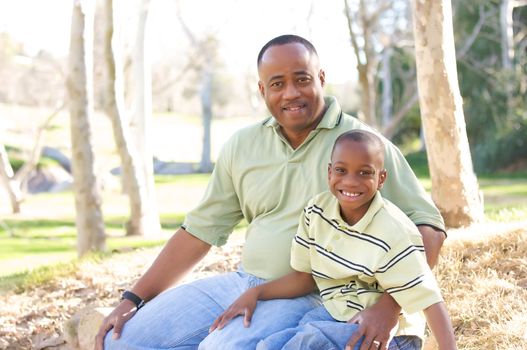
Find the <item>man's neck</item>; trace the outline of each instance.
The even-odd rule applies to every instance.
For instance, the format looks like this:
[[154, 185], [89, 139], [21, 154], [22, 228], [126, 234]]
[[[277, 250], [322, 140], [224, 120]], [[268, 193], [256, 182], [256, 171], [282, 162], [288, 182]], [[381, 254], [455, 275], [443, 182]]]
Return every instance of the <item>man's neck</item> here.
[[316, 129], [318, 125], [323, 119], [328, 107], [326, 104], [319, 116], [316, 120], [310, 127], [303, 130], [298, 131], [286, 130], [282, 127], [280, 127], [281, 132], [293, 149], [297, 149], [307, 138], [311, 132]]
[[293, 149], [296, 149], [303, 143], [310, 133], [310, 132], [316, 128], [313, 128], [307, 129], [300, 132], [287, 132], [284, 128], [280, 128], [282, 134], [286, 139], [290, 145]]

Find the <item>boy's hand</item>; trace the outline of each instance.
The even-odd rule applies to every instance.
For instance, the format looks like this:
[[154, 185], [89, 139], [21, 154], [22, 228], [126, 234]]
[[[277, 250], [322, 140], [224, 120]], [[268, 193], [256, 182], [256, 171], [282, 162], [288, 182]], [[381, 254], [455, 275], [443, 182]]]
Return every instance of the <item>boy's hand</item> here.
[[258, 296], [259, 292], [256, 288], [252, 288], [244, 293], [223, 312], [213, 323], [209, 330], [209, 333], [216, 329], [220, 330], [233, 318], [239, 315], [244, 315], [244, 325], [246, 328], [250, 326], [250, 322], [256, 306], [258, 300]]

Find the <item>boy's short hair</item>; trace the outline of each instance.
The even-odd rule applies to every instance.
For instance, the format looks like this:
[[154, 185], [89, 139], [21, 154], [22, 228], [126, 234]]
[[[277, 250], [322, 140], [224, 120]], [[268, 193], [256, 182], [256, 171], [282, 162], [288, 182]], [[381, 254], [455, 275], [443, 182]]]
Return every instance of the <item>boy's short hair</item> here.
[[380, 137], [373, 133], [365, 130], [354, 129], [356, 130], [351, 130], [343, 133], [337, 137], [334, 144], [332, 149], [331, 156], [332, 157], [337, 145], [346, 140], [349, 140], [359, 142], [366, 143], [373, 146], [379, 150], [384, 158], [384, 144]]

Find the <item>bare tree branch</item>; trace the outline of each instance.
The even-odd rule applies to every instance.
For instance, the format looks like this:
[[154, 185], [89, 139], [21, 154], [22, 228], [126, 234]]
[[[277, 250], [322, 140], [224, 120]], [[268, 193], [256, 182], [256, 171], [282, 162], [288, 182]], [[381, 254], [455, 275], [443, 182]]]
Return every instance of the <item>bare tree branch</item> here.
[[413, 84], [413, 90], [412, 88], [413, 93], [412, 95], [393, 117], [388, 125], [385, 126], [382, 130], [382, 134], [389, 139], [392, 138], [395, 133], [397, 127], [407, 114], [414, 106], [418, 101], [418, 94], [416, 84]]
[[43, 146], [42, 141], [44, 133], [47, 129], [52, 121], [65, 106], [65, 101], [63, 101], [60, 106], [53, 111], [46, 119], [43, 124], [39, 127], [35, 136], [35, 142], [33, 147], [29, 158], [13, 177], [13, 180], [18, 181], [21, 183], [25, 183], [29, 174], [35, 169], [41, 156]]
[[355, 55], [357, 59], [357, 63], [360, 67], [362, 64], [360, 56], [360, 49], [357, 40], [356, 35], [353, 29], [352, 19], [351, 17], [349, 5], [347, 0], [344, 0], [345, 9], [346, 13], [346, 17], [352, 45]]
[[482, 28], [485, 23], [486, 19], [496, 14], [495, 10], [484, 11], [483, 5], [479, 5], [479, 17], [478, 21], [474, 27], [472, 31], [461, 48], [457, 51], [456, 58], [459, 59], [463, 57], [470, 49], [477, 38]]

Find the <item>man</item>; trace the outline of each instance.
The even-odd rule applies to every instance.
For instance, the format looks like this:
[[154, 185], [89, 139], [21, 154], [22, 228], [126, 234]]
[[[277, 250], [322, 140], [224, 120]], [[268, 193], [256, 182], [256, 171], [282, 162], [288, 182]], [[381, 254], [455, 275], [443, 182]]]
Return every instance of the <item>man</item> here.
[[[356, 119], [343, 113], [334, 97], [324, 98], [325, 72], [320, 68], [317, 52], [309, 41], [295, 35], [283, 35], [265, 44], [258, 56], [259, 90], [272, 116], [264, 121], [239, 131], [226, 143], [219, 157], [202, 202], [188, 214], [183, 225], [168, 242], [152, 265], [104, 322], [97, 337], [97, 349], [101, 348], [106, 332], [113, 330], [105, 339], [105, 348], [126, 349], [172, 348], [179, 349], [253, 349], [258, 341], [282, 329], [295, 326], [305, 313], [319, 305], [320, 299], [314, 294], [290, 300], [274, 300], [262, 302], [253, 318], [253, 326], [246, 330], [240, 317], [221, 330], [208, 334], [211, 324], [238, 296], [252, 286], [280, 277], [291, 271], [289, 264], [291, 241], [296, 232], [298, 217], [310, 197], [327, 189], [327, 172], [318, 165], [328, 161], [334, 140], [345, 130], [369, 128]], [[422, 188], [401, 153], [388, 140], [384, 139], [386, 147], [386, 168], [392, 174], [384, 186], [383, 195], [401, 208], [418, 227], [423, 237], [429, 264], [435, 265], [444, 237], [444, 223], [439, 213]], [[235, 225], [245, 217], [248, 223], [240, 271], [193, 282], [167, 290], [207, 254], [211, 246], [224, 244]], [[388, 344], [389, 332], [396, 324], [400, 308], [390, 296], [385, 293], [375, 305], [361, 312], [351, 320], [360, 325], [352, 342], [364, 335], [363, 349], [375, 339], [382, 344]], [[143, 301], [148, 301], [138, 313]]]

